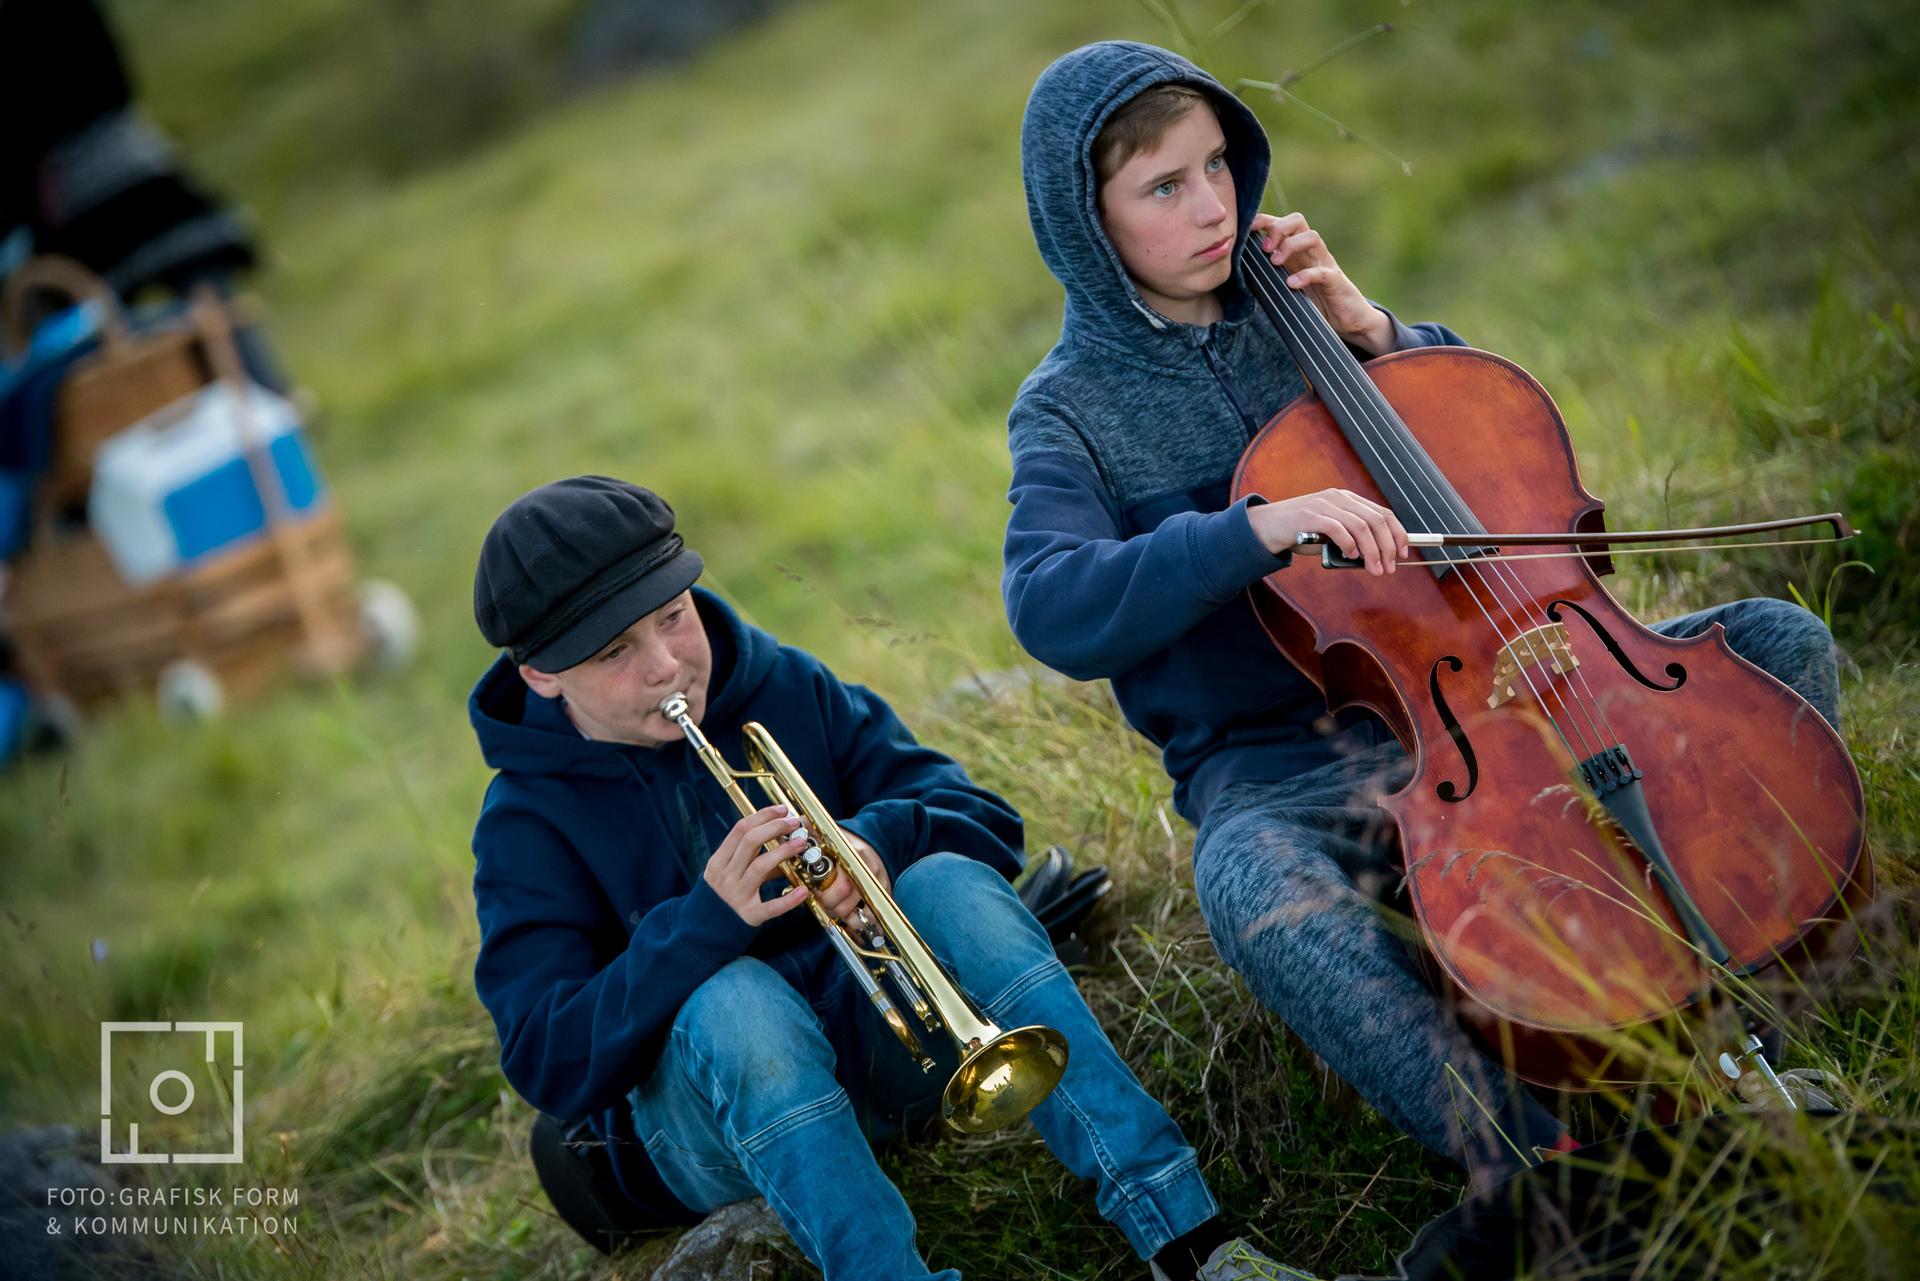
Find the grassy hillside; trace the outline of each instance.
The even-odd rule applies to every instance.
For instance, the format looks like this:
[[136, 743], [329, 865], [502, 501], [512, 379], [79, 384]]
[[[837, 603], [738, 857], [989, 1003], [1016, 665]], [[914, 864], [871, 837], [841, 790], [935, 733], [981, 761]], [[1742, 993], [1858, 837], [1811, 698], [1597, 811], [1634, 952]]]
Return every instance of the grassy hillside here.
[[[366, 574], [400, 582], [424, 615], [422, 655], [406, 675], [292, 691], [206, 727], [164, 725], [137, 703], [107, 717], [75, 752], [0, 777], [0, 971], [8, 989], [0, 1058], [0, 1125], [94, 1116], [100, 1018], [244, 1018], [250, 1057], [250, 1178], [304, 1189], [297, 1241], [175, 1243], [196, 1275], [636, 1276], [648, 1258], [602, 1263], [550, 1216], [523, 1155], [530, 1113], [498, 1075], [492, 1026], [473, 996], [469, 832], [486, 775], [464, 722], [464, 694], [489, 657], [470, 620], [471, 561], [491, 516], [523, 489], [580, 470], [628, 476], [669, 494], [714, 583], [759, 623], [885, 693], [921, 733], [1021, 805], [1035, 846], [1063, 839], [1121, 882], [1086, 989], [1124, 1052], [1188, 1127], [1233, 1209], [1302, 1267], [1377, 1271], [1459, 1181], [1339, 1090], [1218, 965], [1190, 899], [1187, 828], [1172, 816], [1164, 776], [1097, 687], [953, 697], [956, 680], [1021, 662], [997, 603], [1008, 401], [1058, 329], [1059, 293], [1032, 251], [1019, 184], [1018, 117], [1033, 76], [1056, 54], [1093, 37], [1181, 38], [1143, 5], [798, 3], [679, 71], [569, 95], [556, 74], [575, 2], [379, 5], [373, 0], [123, 0], [113, 5], [154, 111], [222, 187], [255, 206], [272, 259], [261, 302], [288, 363], [324, 407], [316, 444]], [[1276, 81], [1380, 18], [1396, 23], [1293, 85], [1303, 103], [1248, 91], [1276, 142], [1275, 210], [1304, 209], [1362, 288], [1409, 318], [1435, 317], [1530, 369], [1553, 393], [1572, 427], [1585, 480], [1622, 528], [1846, 507], [1867, 527], [1871, 574], [1797, 552], [1628, 561], [1613, 589], [1647, 618], [1743, 593], [1801, 594], [1847, 638], [1846, 723], [1868, 790], [1889, 926], [1848, 989], [1820, 1007], [1789, 1058], [1846, 1070], [1854, 1100], [1909, 1122], [1920, 1114], [1920, 967], [1911, 950], [1920, 813], [1912, 611], [1920, 138], [1920, 34], [1897, 2], [1511, 7], [1491, 1], [1365, 5], [1269, 4], [1202, 53], [1221, 78]], [[978, 1276], [1130, 1277], [1138, 1272], [1077, 1187], [1024, 1135], [894, 1154], [929, 1255]], [[1845, 1183], [1808, 1192], [1769, 1256], [1728, 1265], [1727, 1275], [1858, 1276], [1891, 1267], [1887, 1244], [1916, 1234], [1859, 1213]], [[1920, 1147], [1890, 1145], [1887, 1168], [1920, 1179]], [[1196, 36], [1233, 7], [1184, 6]]]

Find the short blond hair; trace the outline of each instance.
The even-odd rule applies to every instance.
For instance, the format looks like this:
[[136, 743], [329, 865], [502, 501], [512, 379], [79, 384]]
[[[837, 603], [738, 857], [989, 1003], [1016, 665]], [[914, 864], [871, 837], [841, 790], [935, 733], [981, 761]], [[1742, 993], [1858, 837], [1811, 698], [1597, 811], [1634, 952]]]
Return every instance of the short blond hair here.
[[1135, 155], [1154, 148], [1170, 129], [1198, 105], [1205, 103], [1205, 94], [1191, 86], [1177, 83], [1163, 83], [1147, 89], [1118, 108], [1103, 126], [1092, 147], [1097, 183], [1102, 186]]

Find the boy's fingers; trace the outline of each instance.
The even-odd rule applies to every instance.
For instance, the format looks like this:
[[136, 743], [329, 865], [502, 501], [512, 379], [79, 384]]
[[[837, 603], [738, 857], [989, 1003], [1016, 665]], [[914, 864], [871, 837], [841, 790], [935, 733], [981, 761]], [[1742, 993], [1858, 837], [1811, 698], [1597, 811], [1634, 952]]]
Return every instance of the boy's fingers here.
[[1323, 510], [1316, 510], [1307, 517], [1313, 532], [1333, 538], [1336, 545], [1344, 556], [1354, 558], [1360, 555], [1358, 546], [1337, 513], [1328, 503]]
[[1329, 500], [1360, 545], [1369, 572], [1376, 574], [1394, 572], [1396, 558], [1389, 552], [1396, 544], [1389, 523], [1392, 519], [1390, 511], [1349, 490], [1337, 489], [1329, 491]]
[[1347, 513], [1344, 518], [1348, 529], [1358, 546], [1368, 573], [1377, 575], [1384, 572], [1378, 544], [1375, 540], [1372, 528], [1364, 517], [1354, 513]]
[[[771, 856], [760, 852], [760, 848], [770, 839], [782, 834], [778, 828], [756, 838], [757, 828], [750, 828], [730, 850], [724, 845], [714, 853], [714, 860], [720, 869], [720, 876], [731, 882], [745, 882], [757, 885], [767, 879], [753, 880], [753, 870], [757, 861]], [[786, 853], [787, 855], [799, 854], [799, 846]], [[773, 862], [781, 862], [777, 856]], [[782, 850], [786, 841], [781, 841]]]
[[1368, 527], [1376, 545], [1380, 550], [1380, 557], [1385, 572], [1391, 573], [1395, 572], [1398, 557], [1394, 551], [1396, 542], [1386, 516], [1375, 512], [1368, 517]]
[[708, 879], [723, 882], [730, 879], [737, 873], [741, 860], [741, 844], [733, 834], [729, 834], [710, 857], [707, 866]]
[[759, 923], [774, 919], [791, 911], [803, 904], [809, 896], [809, 891], [804, 887], [793, 887], [776, 899], [759, 901]]
[[1382, 546], [1393, 545], [1398, 559], [1407, 559], [1412, 552], [1404, 525], [1391, 509], [1349, 491], [1345, 491], [1365, 509], [1381, 519], [1375, 522], [1376, 529], [1380, 528], [1383, 521], [1387, 536], [1381, 539]]
[[760, 809], [739, 818], [732, 827], [731, 833], [743, 834], [750, 828], [787, 815], [787, 808], [783, 805], [772, 805]]
[[822, 907], [831, 915], [837, 918], [845, 918], [862, 903], [858, 891], [849, 878], [842, 875], [819, 897]]
[[1306, 254], [1307, 258], [1304, 267], [1310, 269], [1321, 266], [1319, 259], [1326, 257], [1324, 252], [1316, 253], [1315, 250], [1324, 250], [1323, 240], [1317, 232], [1304, 228], [1295, 234], [1288, 236], [1279, 247], [1283, 256], [1290, 258], [1298, 254]]
[[790, 817], [776, 818], [748, 829], [743, 835], [742, 848], [749, 856], [757, 852], [768, 840], [780, 840], [784, 844], [790, 835], [801, 835], [798, 819]]
[[773, 850], [761, 853], [747, 865], [742, 879], [752, 886], [758, 886], [781, 874], [781, 864], [799, 852], [805, 846], [792, 842], [784, 842]]
[[770, 806], [741, 817], [732, 826], [712, 858], [724, 866], [737, 863], [775, 833], [769, 832], [767, 836], [755, 836], [756, 832], [782, 820], [783, 806]]
[[1333, 518], [1347, 534], [1357, 550], [1345, 553], [1351, 557], [1357, 557], [1363, 561], [1369, 573], [1377, 574], [1382, 572], [1379, 547], [1374, 538], [1372, 528], [1365, 513], [1356, 510], [1347, 503], [1352, 497], [1342, 492], [1328, 502], [1333, 509]]

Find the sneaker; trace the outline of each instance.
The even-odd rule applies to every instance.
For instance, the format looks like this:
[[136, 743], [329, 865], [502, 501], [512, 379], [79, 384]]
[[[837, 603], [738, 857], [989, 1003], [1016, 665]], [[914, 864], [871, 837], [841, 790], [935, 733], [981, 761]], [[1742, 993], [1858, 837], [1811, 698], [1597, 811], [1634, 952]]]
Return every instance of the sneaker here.
[[[1197, 1274], [1196, 1281], [1318, 1281], [1312, 1275], [1277, 1262], [1242, 1238], [1236, 1238], [1218, 1246]], [[1185, 1281], [1170, 1277], [1156, 1264], [1149, 1264], [1153, 1281]]]

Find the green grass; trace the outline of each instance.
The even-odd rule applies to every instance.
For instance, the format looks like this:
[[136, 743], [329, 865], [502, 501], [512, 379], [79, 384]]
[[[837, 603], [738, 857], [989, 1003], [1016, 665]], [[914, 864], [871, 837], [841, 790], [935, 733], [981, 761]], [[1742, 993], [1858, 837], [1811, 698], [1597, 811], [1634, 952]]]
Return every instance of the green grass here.
[[[455, 39], [443, 4], [122, 0], [116, 7], [153, 109], [219, 184], [257, 207], [273, 261], [261, 299], [285, 358], [324, 407], [316, 443], [365, 573], [398, 581], [422, 609], [425, 643], [407, 674], [286, 692], [208, 727], [165, 726], [137, 702], [106, 718], [76, 751], [0, 778], [0, 972], [6, 983], [0, 1118], [90, 1124], [100, 1018], [244, 1017], [248, 1027], [252, 1179], [303, 1188], [303, 1230], [286, 1255], [209, 1240], [184, 1260], [196, 1275], [643, 1276], [648, 1257], [604, 1264], [550, 1216], [523, 1155], [530, 1114], [497, 1073], [490, 1022], [473, 997], [469, 831], [486, 775], [464, 721], [463, 696], [488, 656], [469, 619], [471, 558], [492, 515], [522, 489], [578, 470], [624, 474], [667, 493], [717, 585], [759, 622], [889, 696], [919, 731], [1021, 806], [1035, 846], [1064, 839], [1120, 881], [1085, 990], [1126, 1056], [1190, 1131], [1225, 1202], [1289, 1260], [1324, 1271], [1378, 1271], [1460, 1183], [1326, 1076], [1214, 959], [1196, 911], [1165, 777], [1098, 688], [1039, 687], [982, 700], [947, 696], [955, 679], [1020, 662], [997, 603], [1006, 404], [1058, 329], [1058, 290], [1032, 252], [1018, 181], [1017, 119], [1031, 80], [1056, 53], [1098, 36], [1168, 37], [1141, 6], [798, 4], [678, 72], [572, 95], [555, 78], [571, 3], [482, 4]], [[1362, 287], [1409, 319], [1438, 318], [1538, 375], [1570, 421], [1586, 482], [1620, 527], [1857, 509], [1871, 577], [1817, 554], [1624, 560], [1615, 591], [1645, 618], [1751, 591], [1828, 602], [1852, 650], [1844, 703], [1886, 891], [1870, 953], [1803, 1026], [1788, 1060], [1843, 1069], [1859, 1101], [1900, 1120], [1920, 1115], [1920, 968], [1911, 951], [1920, 811], [1912, 536], [1898, 521], [1912, 495], [1919, 36], [1896, 3], [1513, 7], [1482, 0], [1358, 10], [1328, 1], [1261, 8], [1208, 58], [1222, 77], [1273, 80], [1382, 16], [1400, 24], [1294, 85], [1303, 99], [1413, 164], [1412, 176], [1295, 106], [1255, 101], [1275, 139], [1279, 201], [1306, 211]], [[1137, 1276], [1117, 1236], [1029, 1134], [890, 1153], [932, 1256], [975, 1275]], [[1891, 1276], [1885, 1248], [1913, 1226], [1849, 1204], [1854, 1187], [1801, 1162], [1807, 1190], [1767, 1251], [1729, 1264], [1726, 1275]], [[1920, 1180], [1920, 1144], [1889, 1144], [1885, 1168]], [[487, 69], [516, 45], [530, 53], [503, 84]], [[1196, 29], [1228, 13], [1189, 5]]]

